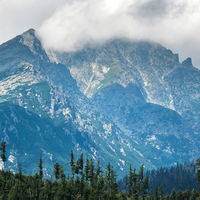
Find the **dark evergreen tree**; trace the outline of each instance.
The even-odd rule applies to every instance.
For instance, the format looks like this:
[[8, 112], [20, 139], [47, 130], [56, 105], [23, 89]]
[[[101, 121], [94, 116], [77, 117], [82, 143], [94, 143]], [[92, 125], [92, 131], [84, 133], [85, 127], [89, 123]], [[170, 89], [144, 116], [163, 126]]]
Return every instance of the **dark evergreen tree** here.
[[156, 184], [155, 193], [155, 200], [159, 200], [160, 199], [159, 192], [159, 188]]
[[92, 188], [94, 188], [94, 180], [95, 176], [94, 178], [95, 174], [95, 167], [92, 159], [90, 159], [89, 170], [89, 180]]
[[69, 163], [71, 167], [71, 171], [73, 176], [74, 176], [75, 169], [75, 165], [74, 160], [73, 150], [71, 148], [71, 150], [70, 157], [71, 155], [70, 163]]
[[176, 193], [175, 189], [173, 189], [169, 197], [170, 200], [176, 200]]
[[186, 191], [183, 192], [183, 198], [188, 199], [190, 198], [191, 194], [190, 187], [188, 187]]
[[[142, 187], [142, 193], [143, 199], [146, 198], [146, 197], [148, 193], [148, 191], [147, 191], [149, 187], [148, 184], [148, 176], [146, 176], [143, 182]], [[163, 191], [161, 190], [162, 191], [162, 195], [163, 195]]]
[[42, 154], [40, 154], [40, 157], [38, 165], [39, 169], [39, 175], [41, 178], [42, 180], [43, 176], [43, 165]]
[[1, 143], [1, 147], [0, 148], [1, 154], [0, 155], [3, 162], [3, 169], [5, 170], [6, 154], [5, 156], [6, 150], [6, 146], [7, 146], [5, 141]]
[[77, 175], [80, 174], [82, 175], [83, 173], [83, 164], [84, 166], [83, 154], [81, 154], [80, 158], [77, 160], [74, 166], [74, 171]]
[[176, 200], [183, 200], [183, 194], [181, 190], [179, 190], [176, 194]]
[[86, 160], [86, 164], [84, 168], [85, 180], [87, 183], [89, 180], [89, 172], [90, 168], [89, 170], [90, 162], [88, 157]]
[[54, 169], [53, 173], [57, 181], [60, 177], [60, 165], [61, 164], [57, 163], [55, 164], [54, 165]]
[[104, 178], [102, 174], [100, 174], [98, 179], [97, 186], [97, 190], [99, 198], [100, 200], [102, 198], [104, 190], [105, 190], [105, 182]]
[[182, 190], [183, 182], [181, 176], [179, 175], [178, 179], [179, 187], [180, 192]]
[[200, 191], [200, 158], [198, 158], [196, 162], [196, 169], [197, 167], [196, 177], [199, 188]]
[[197, 200], [198, 195], [199, 196], [197, 191], [194, 189], [193, 189], [191, 193], [191, 200]]

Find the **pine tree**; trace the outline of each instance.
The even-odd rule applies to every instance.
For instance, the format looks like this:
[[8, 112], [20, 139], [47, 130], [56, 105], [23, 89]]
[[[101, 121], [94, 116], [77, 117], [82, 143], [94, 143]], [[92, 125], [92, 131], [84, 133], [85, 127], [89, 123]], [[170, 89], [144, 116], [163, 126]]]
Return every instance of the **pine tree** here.
[[78, 174], [82, 175], [83, 173], [83, 166], [84, 164], [83, 155], [82, 153], [80, 157], [76, 162], [74, 168], [76, 170], [74, 170], [76, 174]]
[[[148, 176], [146, 176], [143, 183], [142, 188], [143, 199], [146, 197], [148, 192], [147, 193], [148, 187]], [[163, 191], [161, 190], [162, 191], [162, 195], [163, 195]]]
[[74, 160], [73, 150], [71, 148], [71, 154], [70, 152], [71, 159], [69, 165], [70, 163], [71, 168], [72, 176], [74, 176], [75, 169], [75, 165]]
[[95, 169], [94, 164], [92, 159], [90, 159], [89, 170], [89, 177], [90, 183], [92, 188], [94, 188], [94, 181]]
[[180, 174], [178, 180], [179, 186], [179, 190], [182, 191], [183, 182], [181, 177]]
[[39, 169], [39, 175], [41, 178], [42, 180], [43, 178], [43, 165], [42, 154], [40, 154], [40, 157], [38, 165]]
[[64, 170], [63, 165], [60, 165], [59, 163], [55, 163], [57, 164], [54, 164], [54, 169], [53, 173], [56, 179], [56, 180], [61, 179], [63, 181], [64, 181], [66, 177], [65, 176], [64, 171], [65, 173], [65, 168]]
[[170, 200], [176, 200], [176, 193], [175, 189], [173, 189], [169, 197]]
[[190, 187], [188, 187], [186, 191], [183, 192], [183, 196], [185, 199], [189, 199], [191, 195]]
[[195, 165], [196, 165], [197, 170], [196, 177], [199, 188], [200, 191], [200, 158], [198, 158]]
[[97, 185], [97, 189], [99, 193], [98, 196], [99, 194], [99, 199], [101, 199], [103, 192], [105, 188], [105, 182], [104, 178], [102, 174], [100, 174], [99, 177]]
[[191, 200], [196, 200], [196, 199], [198, 196], [198, 194], [196, 190], [194, 188], [191, 193]]
[[156, 185], [155, 192], [155, 200], [159, 200], [160, 199], [159, 194], [159, 189], [158, 185]]
[[154, 200], [154, 195], [152, 187], [151, 188], [151, 189], [148, 193], [148, 197], [149, 195], [148, 199], [150, 200]]
[[182, 200], [183, 198], [183, 194], [181, 190], [179, 190], [176, 194], [176, 200]]
[[133, 189], [134, 182], [133, 178], [134, 180], [134, 175], [132, 170], [131, 163], [129, 169], [128, 184], [128, 193], [130, 197], [133, 193]]
[[66, 178], [66, 177], [65, 173], [64, 173], [66, 169], [62, 167], [64, 166], [62, 165], [60, 165], [59, 176], [60, 179], [64, 182]]
[[142, 198], [144, 199], [144, 194], [145, 196], [144, 192], [145, 194], [145, 189], [143, 188], [144, 182], [144, 173], [143, 175], [144, 169], [144, 164], [142, 164], [140, 168], [140, 170], [138, 174], [138, 194], [142, 194]]
[[105, 181], [106, 187], [109, 192], [111, 189], [111, 183], [112, 185], [111, 176], [111, 166], [109, 161], [108, 164], [106, 168]]
[[21, 162], [18, 167], [18, 173], [16, 174], [16, 178], [20, 180], [21, 181], [23, 181], [23, 172]]
[[117, 192], [117, 188], [116, 179], [117, 178], [116, 174], [113, 169], [113, 168], [110, 164], [110, 162], [108, 162], [108, 164], [106, 168], [105, 183], [106, 189], [109, 193], [110, 198], [115, 198]]
[[5, 141], [1, 143], [1, 147], [0, 148], [1, 154], [0, 155], [3, 162], [3, 169], [5, 170], [6, 154], [5, 156], [6, 150], [6, 146], [7, 146]]
[[100, 162], [98, 159], [97, 165], [95, 169], [94, 176], [94, 181], [93, 179], [94, 185], [93, 183], [94, 187], [94, 190], [95, 188], [97, 199], [100, 195], [101, 191], [100, 191], [98, 186], [99, 180], [100, 177], [103, 172], [101, 169]]
[[84, 168], [85, 180], [87, 183], [89, 180], [89, 170], [90, 162], [88, 157], [86, 160], [86, 164]]
[[58, 163], [54, 164], [54, 169], [53, 173], [55, 176], [55, 177], [57, 181], [60, 177], [60, 165], [61, 164]]

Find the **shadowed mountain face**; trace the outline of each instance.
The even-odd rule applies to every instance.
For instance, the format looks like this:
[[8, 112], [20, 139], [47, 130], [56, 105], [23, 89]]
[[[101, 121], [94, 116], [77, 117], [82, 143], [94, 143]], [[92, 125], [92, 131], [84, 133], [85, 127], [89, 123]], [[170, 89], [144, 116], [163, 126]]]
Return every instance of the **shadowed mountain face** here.
[[32, 29], [0, 46], [0, 135], [1, 141], [6, 141], [8, 145], [7, 152], [7, 167], [16, 170], [20, 162], [26, 169], [27, 174], [36, 172], [38, 159], [42, 152], [44, 160], [44, 165], [47, 175], [50, 173], [55, 162], [66, 165], [69, 161], [70, 149], [74, 150], [75, 158], [79, 157], [81, 153], [96, 160], [100, 160], [104, 167], [109, 160], [119, 173], [128, 170], [130, 162], [137, 169], [143, 162], [146, 168], [152, 168], [156, 166], [168, 166], [176, 162], [182, 162], [195, 159], [199, 156], [200, 112], [200, 72], [192, 66], [190, 58], [179, 64], [178, 56], [158, 44], [145, 42], [135, 42], [120, 40], [114, 40], [102, 45], [84, 47], [82, 51], [67, 53], [45, 51], [40, 42], [35, 36], [35, 32]]

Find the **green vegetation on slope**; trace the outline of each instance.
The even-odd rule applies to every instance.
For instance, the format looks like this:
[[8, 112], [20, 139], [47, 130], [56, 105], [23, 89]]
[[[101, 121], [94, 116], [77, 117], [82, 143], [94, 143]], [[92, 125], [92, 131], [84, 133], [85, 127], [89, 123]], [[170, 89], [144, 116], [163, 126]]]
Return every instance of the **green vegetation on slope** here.
[[[182, 180], [179, 175], [179, 183], [180, 189], [177, 193], [174, 188], [170, 195], [165, 196], [163, 190], [164, 189], [162, 185], [156, 186], [154, 190], [148, 186], [151, 181], [148, 175], [144, 175], [144, 167], [142, 164], [138, 173], [130, 166], [128, 175], [125, 176], [126, 190], [119, 191], [119, 182], [117, 185], [117, 175], [109, 161], [107, 165], [105, 172], [103, 172], [99, 162], [95, 165], [92, 159], [87, 158], [84, 165], [83, 153], [75, 162], [73, 151], [71, 149], [71, 158], [68, 164], [71, 169], [71, 173], [66, 176], [64, 167], [58, 163], [54, 163], [53, 178], [51, 175], [51, 179], [48, 179], [43, 168], [43, 162], [42, 155], [40, 155], [38, 166], [38, 172], [34, 175], [24, 175], [23, 170], [21, 165], [19, 165], [18, 173], [15, 174], [10, 171], [6, 171], [6, 159], [5, 155], [6, 149], [6, 144], [4, 141], [1, 145], [1, 157], [4, 166], [3, 170], [0, 170], [0, 199], [77, 199], [81, 199], [85, 200], [96, 199], [108, 199], [113, 200], [121, 199], [123, 200], [134, 199], [138, 200], [143, 199], [147, 199], [151, 200], [158, 199], [198, 199], [200, 193], [195, 190], [196, 189], [182, 191]], [[197, 165], [197, 179], [199, 185], [200, 183], [200, 163], [198, 158], [196, 165]], [[150, 177], [154, 177], [149, 173]]]

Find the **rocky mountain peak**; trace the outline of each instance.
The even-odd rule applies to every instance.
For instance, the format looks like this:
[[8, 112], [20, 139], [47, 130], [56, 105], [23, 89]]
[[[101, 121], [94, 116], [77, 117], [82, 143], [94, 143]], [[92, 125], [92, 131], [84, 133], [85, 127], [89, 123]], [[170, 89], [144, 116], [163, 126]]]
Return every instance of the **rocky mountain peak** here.
[[190, 57], [188, 58], [182, 62], [182, 66], [185, 67], [192, 68], [193, 67], [192, 60]]
[[45, 51], [42, 46], [41, 42], [40, 41], [36, 36], [35, 34], [35, 30], [33, 29], [29, 29], [28, 31], [24, 32], [21, 36], [21, 38], [19, 42], [22, 44], [27, 46], [33, 54], [39, 55], [42, 59], [48, 59], [48, 57]]

